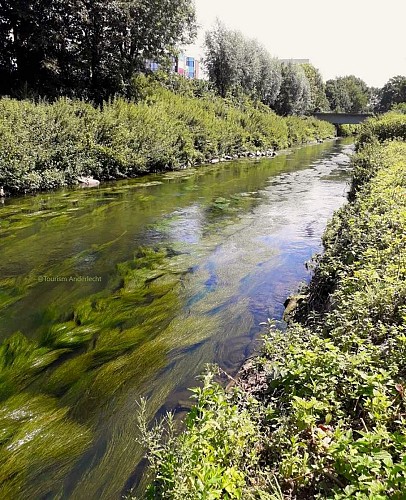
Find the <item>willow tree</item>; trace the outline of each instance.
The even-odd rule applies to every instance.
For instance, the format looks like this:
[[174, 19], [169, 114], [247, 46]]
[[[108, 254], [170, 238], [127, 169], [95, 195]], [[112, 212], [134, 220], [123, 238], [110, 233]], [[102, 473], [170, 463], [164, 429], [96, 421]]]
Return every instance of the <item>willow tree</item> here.
[[303, 64], [302, 67], [309, 83], [310, 89], [310, 100], [308, 108], [309, 113], [318, 112], [329, 111], [329, 104], [328, 100], [326, 96], [325, 85], [323, 79], [319, 70], [311, 64]]
[[256, 98], [269, 105], [273, 103], [279, 91], [281, 82], [281, 66], [258, 41], [245, 37], [240, 31], [227, 29], [221, 22], [217, 21], [216, 25], [206, 33], [205, 41], [206, 51], [205, 64], [211, 81], [221, 96], [225, 97], [230, 90], [240, 90], [249, 95]]
[[224, 98], [230, 90], [240, 84], [241, 67], [243, 63], [244, 43], [244, 39], [241, 33], [237, 31], [228, 29], [218, 20], [215, 26], [205, 34], [205, 65], [207, 69], [210, 81], [213, 83], [218, 93]]
[[260, 65], [260, 70], [257, 79], [256, 88], [259, 99], [265, 104], [271, 107], [273, 107], [280, 92], [282, 81], [282, 65], [279, 60], [271, 56], [269, 52], [261, 46], [258, 52], [258, 54]]
[[278, 114], [285, 115], [302, 115], [308, 112], [311, 99], [310, 85], [303, 68], [299, 65], [291, 63], [284, 63], [282, 66], [282, 79], [281, 88], [273, 107]]

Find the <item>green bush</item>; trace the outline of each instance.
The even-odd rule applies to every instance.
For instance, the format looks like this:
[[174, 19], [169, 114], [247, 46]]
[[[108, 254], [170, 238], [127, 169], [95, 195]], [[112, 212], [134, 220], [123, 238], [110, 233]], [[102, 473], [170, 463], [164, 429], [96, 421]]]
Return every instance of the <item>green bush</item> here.
[[406, 117], [404, 114], [393, 111], [380, 116], [368, 119], [363, 123], [358, 140], [357, 148], [360, 149], [367, 143], [375, 141], [383, 142], [387, 140], [397, 140], [406, 141]]
[[316, 138], [323, 139], [334, 135], [333, 126], [310, 119], [293, 118], [288, 121], [275, 115], [270, 109], [245, 98], [238, 102], [225, 100], [215, 96], [205, 84], [188, 82], [184, 79], [168, 77], [162, 81], [139, 76], [134, 82], [133, 94], [136, 101], [129, 101], [119, 98], [107, 103], [100, 109], [84, 102], [61, 99], [53, 103], [20, 101], [5, 98], [0, 100], [0, 183], [9, 193], [20, 193], [55, 188], [75, 184], [78, 177], [90, 175], [102, 180], [117, 179], [136, 176], [153, 171], [160, 171], [203, 162], [217, 156], [235, 154], [262, 149], [281, 148], [310, 141]]
[[361, 125], [355, 124], [356, 125], [348, 124], [341, 124], [343, 125], [338, 125], [338, 136], [343, 137], [349, 137], [357, 135], [360, 131]]
[[236, 389], [234, 396], [235, 400], [240, 399], [240, 404], [230, 404], [230, 399], [221, 387], [213, 381], [214, 373], [209, 370], [204, 377], [203, 387], [194, 390], [197, 403], [187, 418], [185, 432], [177, 439], [173, 419], [170, 415], [158, 426], [149, 431], [144, 417], [141, 413], [140, 425], [144, 443], [150, 450], [151, 471], [155, 473], [157, 479], [150, 485], [145, 498], [156, 499], [185, 499], [194, 500], [202, 498], [213, 499], [248, 499], [250, 494], [247, 484], [252, 473], [259, 465], [259, 419], [253, 416], [253, 412], [254, 401], [241, 399], [242, 393]]

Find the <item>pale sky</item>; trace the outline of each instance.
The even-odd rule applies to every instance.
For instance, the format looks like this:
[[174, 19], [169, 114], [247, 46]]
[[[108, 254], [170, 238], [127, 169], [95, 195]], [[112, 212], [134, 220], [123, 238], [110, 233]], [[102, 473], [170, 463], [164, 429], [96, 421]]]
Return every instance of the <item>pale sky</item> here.
[[241, 30], [246, 37], [255, 38], [267, 48], [273, 56], [283, 59], [292, 58], [307, 59], [320, 70], [325, 80], [339, 76], [353, 74], [361, 78], [370, 86], [382, 87], [389, 78], [398, 75], [406, 75], [406, 0], [272, 0], [195, 0], [198, 22], [201, 26], [197, 47], [193, 48], [197, 57], [203, 54], [202, 43], [204, 31], [213, 26], [217, 17], [229, 28]]

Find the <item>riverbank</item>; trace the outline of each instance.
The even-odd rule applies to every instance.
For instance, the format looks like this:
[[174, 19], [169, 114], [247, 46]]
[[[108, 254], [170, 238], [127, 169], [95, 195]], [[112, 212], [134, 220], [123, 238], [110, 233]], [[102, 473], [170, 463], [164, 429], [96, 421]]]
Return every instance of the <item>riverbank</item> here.
[[144, 79], [140, 85], [138, 102], [116, 99], [107, 103], [100, 109], [84, 102], [61, 99], [53, 103], [19, 101], [5, 98], [0, 100], [0, 184], [9, 195], [53, 189], [77, 184], [79, 177], [92, 177], [102, 181], [136, 177], [151, 172], [180, 169], [220, 159], [253, 156], [271, 155], [277, 150], [334, 137], [335, 131], [332, 125], [312, 118], [290, 117], [282, 118], [265, 106], [243, 98], [239, 101], [223, 99], [206, 90], [189, 88], [178, 91], [165, 88], [152, 80]]
[[302, 264], [320, 249], [320, 239], [328, 218], [344, 203], [349, 174], [350, 140], [336, 140], [292, 149], [271, 159], [244, 160], [108, 183], [97, 189], [68, 189], [9, 199], [1, 206], [0, 239], [0, 391], [3, 438], [0, 448], [4, 466], [0, 467], [0, 498], [52, 497], [117, 499], [141, 476], [136, 468], [143, 455], [135, 417], [140, 397], [148, 397], [147, 414], [150, 422], [168, 408], [180, 410], [187, 392], [206, 363], [217, 363], [233, 375], [256, 346], [261, 321], [281, 315], [284, 299], [300, 282], [308, 280], [309, 273]]
[[[290, 324], [286, 332], [276, 331], [271, 325], [260, 354], [246, 365], [232, 390], [228, 392], [214, 381], [214, 369], [207, 371], [202, 389], [196, 389], [197, 405], [187, 418], [186, 431], [177, 438], [172, 431], [171, 419], [153, 431], [144, 430], [145, 443], [150, 450], [151, 471], [156, 476], [147, 494], [148, 498], [188, 499], [207, 498], [299, 498], [403, 498], [406, 487], [405, 476], [406, 435], [405, 410], [405, 301], [406, 165], [405, 118], [390, 115], [367, 122], [363, 127], [358, 145], [350, 203], [335, 214], [324, 235], [325, 253], [319, 261], [302, 310], [301, 322]], [[378, 141], [394, 137], [404, 139], [382, 144]]]

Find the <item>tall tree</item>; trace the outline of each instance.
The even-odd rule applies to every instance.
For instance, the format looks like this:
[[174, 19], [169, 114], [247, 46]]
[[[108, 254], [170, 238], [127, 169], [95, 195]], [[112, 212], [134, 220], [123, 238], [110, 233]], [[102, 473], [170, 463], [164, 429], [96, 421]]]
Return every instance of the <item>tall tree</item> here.
[[379, 106], [380, 102], [380, 95], [381, 89], [380, 89], [376, 87], [369, 87], [369, 97], [368, 108], [367, 108], [369, 112], [373, 112], [378, 111]]
[[378, 107], [379, 111], [387, 111], [391, 109], [393, 105], [404, 102], [406, 102], [406, 77], [400, 75], [391, 78], [384, 86], [380, 91], [379, 102]]
[[337, 112], [349, 112], [351, 108], [351, 102], [349, 94], [347, 89], [340, 78], [332, 79], [326, 82], [326, 94], [331, 110]]
[[208, 72], [209, 78], [221, 96], [225, 97], [230, 90], [241, 83], [240, 79], [241, 75], [241, 67], [243, 63], [244, 41], [242, 34], [237, 31], [227, 29], [224, 24], [217, 20], [215, 26], [205, 34], [205, 43], [206, 53], [204, 62]]
[[305, 114], [308, 110], [311, 97], [310, 90], [310, 86], [302, 66], [291, 63], [284, 63], [282, 66], [282, 80], [280, 92], [276, 100], [274, 108], [278, 114], [285, 115], [289, 115], [293, 114], [298, 115]]
[[175, 53], [177, 45], [189, 42], [195, 34], [195, 14], [192, 0], [98, 0], [0, 0], [0, 73], [10, 84], [1, 91], [10, 93], [17, 88], [25, 86], [37, 93], [54, 96], [62, 94], [88, 96], [100, 100], [114, 93], [124, 91], [135, 71], [144, 71], [146, 59], [153, 59], [159, 62]]
[[332, 110], [338, 112], [351, 112], [355, 113], [367, 111], [370, 98], [370, 93], [368, 87], [364, 81], [352, 75], [348, 76], [342, 77], [326, 81], [326, 94]]
[[326, 96], [325, 85], [322, 78], [320, 71], [311, 64], [303, 64], [302, 67], [309, 83], [310, 89], [310, 101], [308, 109], [309, 113], [328, 111], [329, 109], [329, 103]]
[[257, 94], [261, 102], [273, 108], [281, 88], [282, 80], [282, 64], [276, 58], [272, 57], [266, 49], [260, 46], [258, 54], [260, 69], [256, 86]]
[[227, 29], [221, 22], [217, 21], [216, 25], [206, 33], [205, 43], [206, 47], [205, 65], [208, 71], [210, 80], [214, 85], [220, 95], [224, 97], [228, 92], [237, 89], [260, 100], [269, 105], [273, 104], [279, 91], [281, 82], [281, 69], [280, 64], [276, 59], [272, 58], [267, 50], [254, 39], [247, 38], [239, 31]]
[[49, 8], [49, 1], [9, 0], [0, 0], [0, 40], [1, 44], [0, 51], [2, 55], [0, 62], [0, 71], [12, 86], [17, 82], [37, 84], [46, 77], [46, 69], [42, 63], [44, 59], [44, 41], [43, 28], [47, 21], [46, 12]]

